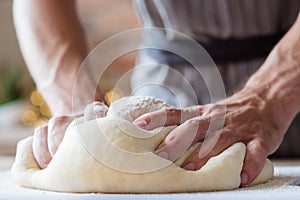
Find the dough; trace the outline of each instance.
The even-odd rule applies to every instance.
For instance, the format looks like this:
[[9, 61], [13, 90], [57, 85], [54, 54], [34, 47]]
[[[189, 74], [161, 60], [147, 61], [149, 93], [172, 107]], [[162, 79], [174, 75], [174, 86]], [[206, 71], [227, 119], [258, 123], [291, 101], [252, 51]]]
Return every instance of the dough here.
[[[167, 106], [165, 103], [150, 97], [128, 97], [117, 101], [109, 108], [108, 116], [77, 125], [75, 121], [70, 124], [60, 147], [47, 168], [40, 170], [33, 156], [32, 149], [32, 136], [19, 142], [15, 162], [12, 168], [12, 172], [15, 182], [22, 186], [41, 189], [64, 192], [91, 192], [114, 193], [155, 193], [178, 192], [190, 192], [224, 190], [238, 188], [240, 184], [240, 174], [245, 154], [245, 145], [241, 143], [236, 143], [217, 156], [210, 159], [199, 171], [188, 171], [179, 167], [198, 145], [194, 145], [189, 149], [174, 163], [158, 156], [153, 152], [169, 132], [176, 127], [172, 126], [160, 128], [150, 131], [146, 131], [133, 125], [131, 121], [142, 114], [151, 111]], [[273, 164], [268, 160], [266, 160], [263, 170], [252, 184], [264, 183], [273, 176]]]

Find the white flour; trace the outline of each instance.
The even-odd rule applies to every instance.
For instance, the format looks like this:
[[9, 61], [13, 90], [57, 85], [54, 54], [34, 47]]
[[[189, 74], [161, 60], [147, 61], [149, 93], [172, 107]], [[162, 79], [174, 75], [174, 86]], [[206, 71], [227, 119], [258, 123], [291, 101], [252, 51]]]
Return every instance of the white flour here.
[[128, 97], [120, 99], [117, 101], [113, 102], [109, 108], [107, 115], [108, 116], [118, 116], [131, 122], [135, 120], [138, 117], [146, 113], [158, 110], [165, 107], [168, 107], [168, 104], [155, 98], [146, 96], [131, 96], [133, 97]]
[[60, 199], [64, 198], [65, 200], [74, 199], [87, 199], [85, 200], [94, 199], [126, 199], [155, 199], [153, 200], [162, 199], [178, 200], [181, 199], [206, 199], [210, 200], [225, 199], [239, 199], [246, 200], [250, 199], [254, 200], [263, 199], [280, 200], [285, 199], [300, 200], [300, 186], [292, 186], [291, 183], [300, 178], [300, 166], [275, 166], [275, 173], [273, 179], [266, 183], [234, 190], [230, 191], [195, 193], [167, 194], [155, 194], [151, 195], [147, 194], [136, 195], [126, 194], [83, 194], [61, 193], [38, 190], [24, 188], [14, 185], [9, 171], [4, 171], [0, 172], [0, 199], [52, 199]]

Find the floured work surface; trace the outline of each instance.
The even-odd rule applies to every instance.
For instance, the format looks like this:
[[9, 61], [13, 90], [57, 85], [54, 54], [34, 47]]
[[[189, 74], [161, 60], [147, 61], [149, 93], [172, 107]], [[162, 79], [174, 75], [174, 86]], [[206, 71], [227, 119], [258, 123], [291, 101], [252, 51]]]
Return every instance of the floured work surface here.
[[229, 191], [196, 193], [161, 194], [141, 194], [137, 195], [133, 194], [106, 194], [84, 193], [80, 194], [70, 193], [63, 193], [53, 192], [23, 188], [14, 184], [11, 175], [9, 171], [4, 171], [0, 172], [0, 199], [30, 199], [59, 200], [63, 199], [68, 200], [80, 200], [107, 199], [105, 200], [116, 199], [124, 200], [131, 199], [165, 199], [170, 199], [174, 200], [181, 199], [206, 199], [210, 200], [229, 199], [239, 199], [243, 198], [243, 200], [251, 199], [255, 200], [260, 199], [270, 199], [274, 200], [286, 198], [287, 199], [300, 199], [300, 186], [289, 185], [300, 178], [300, 166], [294, 166], [290, 167], [286, 166], [275, 166], [274, 177], [266, 183], [258, 185]]

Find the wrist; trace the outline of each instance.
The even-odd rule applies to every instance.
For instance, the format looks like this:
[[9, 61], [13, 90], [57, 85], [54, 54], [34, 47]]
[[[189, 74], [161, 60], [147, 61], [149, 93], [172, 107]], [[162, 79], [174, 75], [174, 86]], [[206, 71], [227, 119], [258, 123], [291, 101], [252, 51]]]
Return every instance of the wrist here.
[[96, 100], [99, 101], [103, 101], [103, 96], [98, 88], [97, 84], [91, 77], [87, 71], [81, 70], [79, 76], [77, 72], [62, 73], [58, 73], [53, 80], [48, 84], [38, 88], [38, 89], [48, 104], [53, 116], [68, 115], [78, 115], [82, 114], [87, 104], [91, 103]]
[[295, 116], [300, 110], [300, 70], [293, 60], [285, 58], [279, 48], [275, 48], [261, 68], [248, 80], [245, 86], [242, 91], [246, 93], [253, 94], [257, 95], [265, 101], [268, 106], [268, 114], [276, 126], [283, 132], [285, 132]]

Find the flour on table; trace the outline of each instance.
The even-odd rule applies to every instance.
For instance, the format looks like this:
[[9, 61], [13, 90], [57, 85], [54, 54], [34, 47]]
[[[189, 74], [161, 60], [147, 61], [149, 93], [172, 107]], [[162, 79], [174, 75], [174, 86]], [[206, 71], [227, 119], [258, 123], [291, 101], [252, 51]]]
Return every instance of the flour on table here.
[[[240, 184], [240, 175], [246, 150], [244, 143], [236, 143], [218, 155], [210, 159], [201, 169], [194, 171], [188, 171], [179, 167], [197, 146], [195, 145], [188, 149], [175, 164], [154, 154], [155, 150], [170, 131], [177, 126], [164, 127], [150, 131], [142, 130], [131, 123], [137, 117], [145, 113], [167, 107], [166, 103], [150, 97], [127, 97], [116, 101], [110, 108], [106, 117], [90, 121], [77, 125], [75, 122], [69, 125], [64, 138], [57, 152], [47, 168], [41, 170], [33, 157], [32, 148], [32, 136], [19, 142], [15, 162], [12, 168], [12, 172], [15, 182], [22, 186], [53, 191], [70, 192], [131, 193], [155, 193], [178, 192], [191, 192], [225, 190], [238, 188]], [[258, 177], [254, 180], [253, 184], [267, 182], [273, 175], [273, 164], [267, 159], [264, 166]]]

